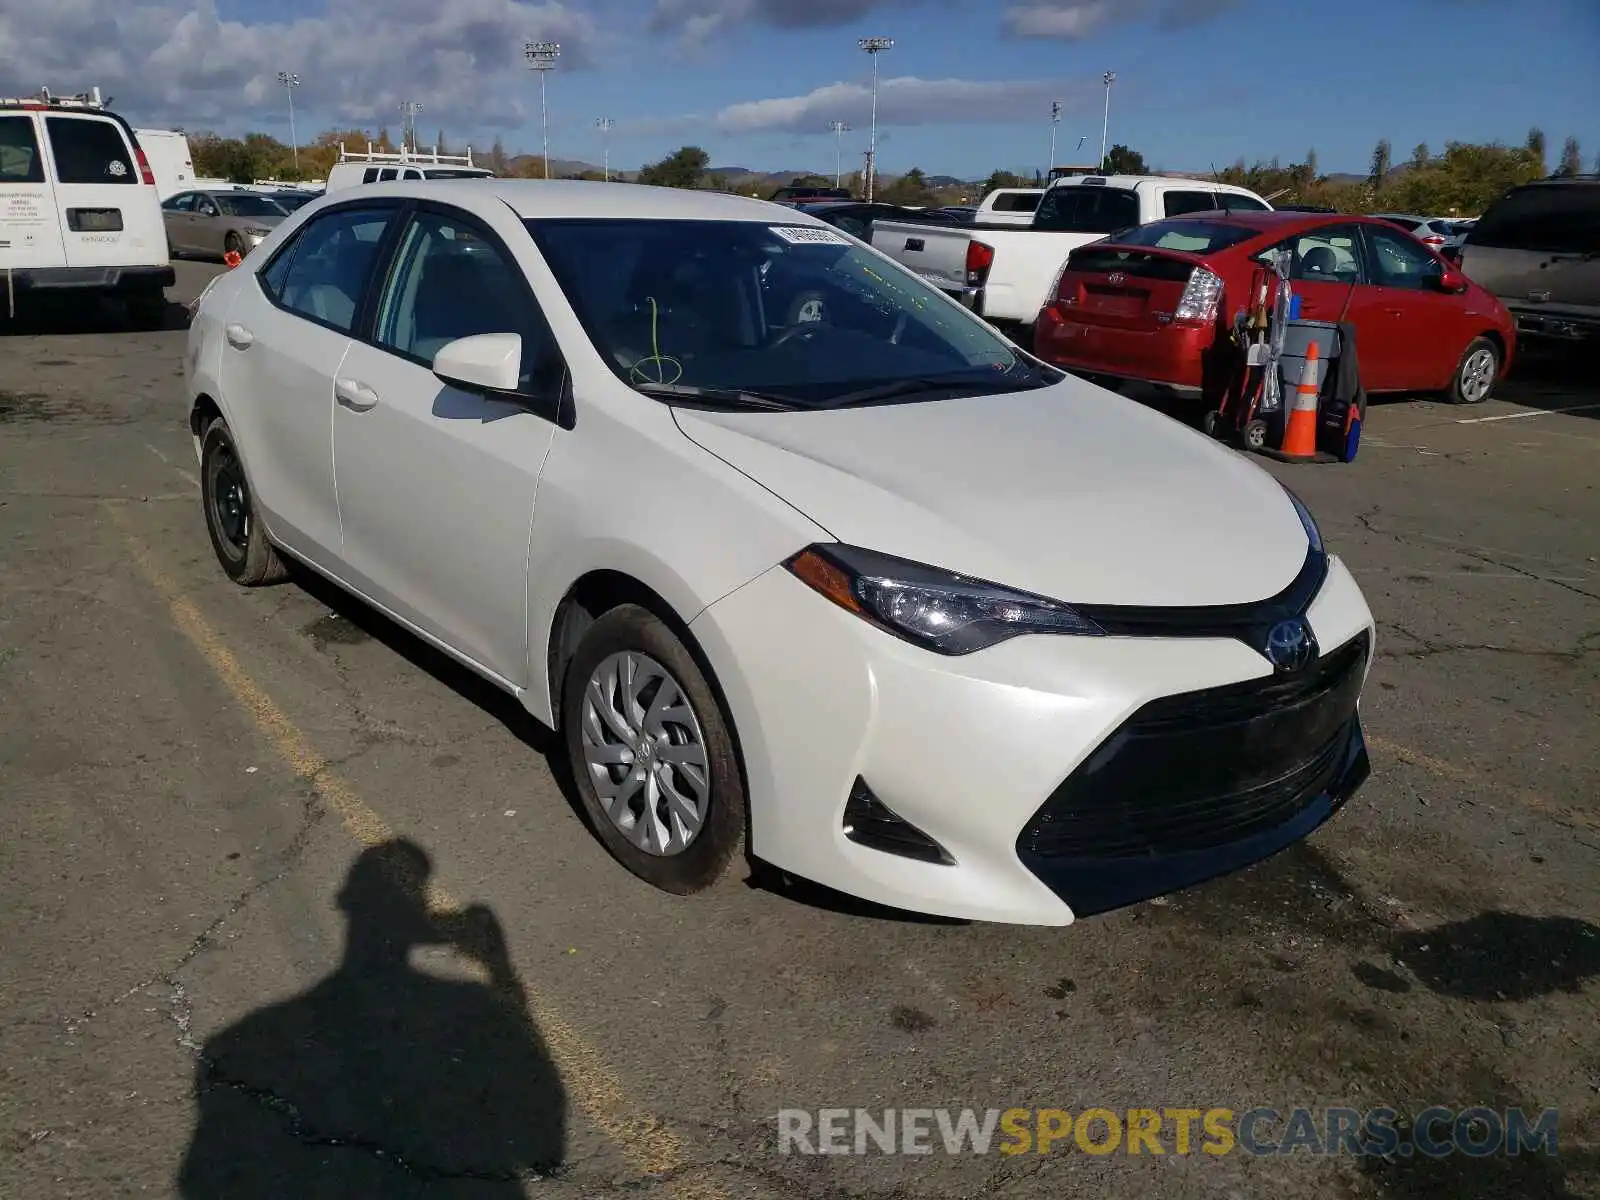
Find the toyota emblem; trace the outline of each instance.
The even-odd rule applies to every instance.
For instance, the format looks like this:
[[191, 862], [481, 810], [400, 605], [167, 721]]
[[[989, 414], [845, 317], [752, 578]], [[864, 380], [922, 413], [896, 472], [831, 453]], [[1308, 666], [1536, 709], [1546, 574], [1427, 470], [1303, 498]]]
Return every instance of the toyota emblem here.
[[1264, 648], [1265, 656], [1280, 673], [1291, 673], [1301, 670], [1315, 657], [1317, 650], [1315, 639], [1305, 621], [1297, 618], [1277, 622], [1268, 632]]
[[1113, 272], [1108, 277], [1108, 282], [1113, 286], [1120, 286], [1126, 282], [1127, 278], [1126, 273], [1120, 272]]

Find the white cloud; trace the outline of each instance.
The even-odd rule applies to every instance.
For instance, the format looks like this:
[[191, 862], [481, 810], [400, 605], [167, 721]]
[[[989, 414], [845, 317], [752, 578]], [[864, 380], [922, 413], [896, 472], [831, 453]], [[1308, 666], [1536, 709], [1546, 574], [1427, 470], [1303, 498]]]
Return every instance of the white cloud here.
[[5, 0], [0, 16], [0, 76], [31, 92], [42, 84], [65, 94], [97, 85], [137, 124], [178, 124], [193, 129], [279, 121], [284, 105], [276, 74], [282, 69], [300, 74], [295, 107], [306, 117], [301, 136], [327, 122], [399, 126], [398, 106], [404, 98], [424, 103], [421, 123], [493, 128], [521, 123], [530, 90], [520, 49], [527, 38], [562, 42], [562, 65], [585, 64], [600, 38], [591, 17], [556, 0], [538, 4], [505, 0], [328, 0], [321, 12], [291, 20], [221, 20], [213, 0], [148, 0], [128, 6], [107, 5], [100, 0], [53, 0], [18, 11], [12, 0]]
[[[1094, 83], [1033, 80], [984, 81], [961, 79], [924, 79], [908, 76], [880, 80], [878, 107], [879, 126], [1020, 123], [1032, 119], [1043, 120], [1052, 100], [1062, 100], [1069, 111], [1097, 95]], [[871, 87], [861, 83], [837, 82], [799, 96], [766, 99], [732, 105], [716, 113], [712, 123], [720, 132], [732, 135], [774, 131], [814, 133], [825, 131], [832, 120], [845, 120], [865, 130], [871, 114]]]
[[1003, 26], [1010, 34], [1025, 38], [1045, 38], [1078, 41], [1094, 36], [1113, 22], [1143, 19], [1153, 15], [1162, 28], [1183, 28], [1209, 20], [1239, 5], [1243, 0], [1030, 0], [1008, 7], [1002, 15]]
[[714, 37], [746, 24], [762, 24], [783, 29], [836, 27], [856, 21], [878, 11], [945, 2], [949, 0], [655, 0], [648, 27], [653, 32], [673, 35], [686, 46], [702, 46]]

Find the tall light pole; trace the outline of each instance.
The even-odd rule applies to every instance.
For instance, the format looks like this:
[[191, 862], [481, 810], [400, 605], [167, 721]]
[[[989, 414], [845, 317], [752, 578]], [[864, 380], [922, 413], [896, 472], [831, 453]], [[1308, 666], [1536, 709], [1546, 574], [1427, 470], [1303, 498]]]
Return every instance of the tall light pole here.
[[870, 56], [872, 63], [872, 107], [871, 130], [867, 160], [866, 202], [871, 203], [874, 197], [877, 161], [876, 154], [877, 107], [878, 99], [878, 56], [894, 46], [893, 38], [885, 37], [866, 37], [858, 39], [858, 46]]
[[837, 189], [841, 186], [842, 174], [842, 133], [847, 132], [852, 128], [845, 122], [837, 120], [830, 122], [829, 128], [836, 136], [836, 177], [835, 188]]
[[603, 173], [605, 181], [609, 182], [609, 134], [615, 124], [614, 119], [604, 116], [596, 119], [595, 124], [601, 133], [603, 152]]
[[412, 101], [402, 101], [398, 107], [403, 117], [402, 142], [402, 150], [406, 149], [408, 144], [412, 152], [416, 152], [417, 142], [415, 128], [415, 118], [423, 111], [424, 107], [420, 102]]
[[293, 100], [293, 89], [299, 85], [301, 79], [297, 73], [285, 72], [280, 71], [277, 75], [278, 82], [285, 87], [288, 101], [288, 106], [294, 169], [298, 176], [298, 149]]
[[1051, 101], [1051, 135], [1049, 160], [1047, 164], [1046, 173], [1047, 178], [1056, 165], [1056, 144], [1057, 134], [1062, 112], [1062, 105], [1060, 101]]
[[1109, 123], [1109, 103], [1112, 87], [1116, 78], [1115, 73], [1107, 70], [1102, 77], [1105, 88], [1105, 107], [1102, 138], [1102, 153], [1100, 163], [1100, 168], [1103, 173], [1107, 167], [1107, 156], [1108, 152], [1107, 139]]
[[530, 68], [539, 74], [540, 86], [541, 117], [544, 175], [547, 180], [550, 176], [548, 144], [548, 124], [546, 98], [546, 76], [555, 66], [561, 50], [559, 43], [544, 41], [530, 41], [525, 43], [524, 52]]

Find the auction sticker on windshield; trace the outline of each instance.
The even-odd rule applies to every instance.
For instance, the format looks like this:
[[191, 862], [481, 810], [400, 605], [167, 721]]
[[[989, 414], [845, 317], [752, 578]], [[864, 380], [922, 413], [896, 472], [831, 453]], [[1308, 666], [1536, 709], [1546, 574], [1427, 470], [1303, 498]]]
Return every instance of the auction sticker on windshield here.
[[786, 241], [795, 244], [823, 244], [846, 245], [850, 244], [844, 236], [830, 229], [809, 227], [776, 226], [770, 227], [770, 231]]

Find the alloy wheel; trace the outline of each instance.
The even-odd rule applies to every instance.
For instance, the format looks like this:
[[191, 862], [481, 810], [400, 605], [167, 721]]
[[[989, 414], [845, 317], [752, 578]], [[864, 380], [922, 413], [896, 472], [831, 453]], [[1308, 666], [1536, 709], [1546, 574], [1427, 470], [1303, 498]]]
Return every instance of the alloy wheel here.
[[1463, 364], [1459, 390], [1463, 399], [1470, 403], [1477, 403], [1486, 398], [1494, 381], [1497, 364], [1495, 352], [1485, 346], [1474, 351]]
[[695, 841], [707, 819], [710, 798], [709, 765], [700, 721], [680, 683], [666, 667], [646, 654], [630, 650], [611, 654], [596, 667], [585, 686], [580, 731], [586, 769], [609, 819], [632, 844], [653, 856], [679, 855]]

